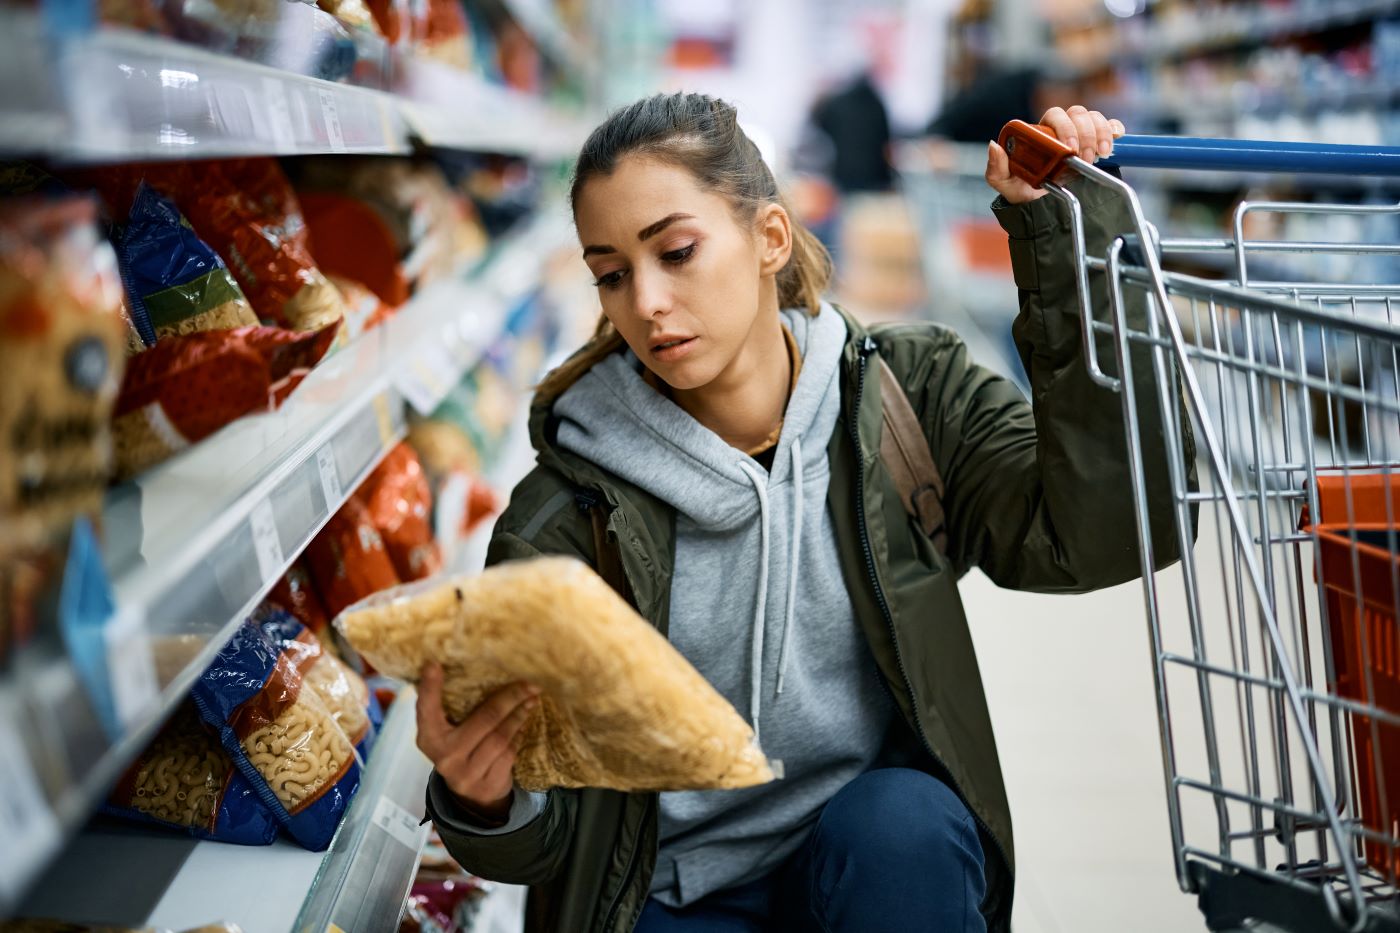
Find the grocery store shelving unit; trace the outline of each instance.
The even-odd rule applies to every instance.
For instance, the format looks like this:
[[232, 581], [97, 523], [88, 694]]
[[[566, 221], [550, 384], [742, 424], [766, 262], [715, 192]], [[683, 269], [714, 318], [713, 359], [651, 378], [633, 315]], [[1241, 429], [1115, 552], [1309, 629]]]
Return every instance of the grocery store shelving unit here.
[[[538, 286], [543, 264], [570, 236], [562, 213], [541, 213], [504, 238], [475, 269], [425, 287], [389, 321], [323, 360], [278, 411], [241, 419], [109, 494], [102, 515], [104, 558], [117, 608], [103, 635], [120, 728], [114, 736], [98, 719], [76, 666], [63, 650], [27, 651], [0, 684], [0, 912], [81, 920], [186, 927], [224, 916], [250, 931], [392, 928], [417, 867], [426, 761], [415, 749], [412, 693], [392, 709], [349, 812], [328, 853], [309, 853], [288, 842], [251, 849], [123, 828], [83, 827], [112, 783], [147, 742], [234, 630], [354, 489], [405, 434], [408, 407], [425, 414], [437, 404], [499, 336], [509, 310]], [[0, 154], [83, 162], [352, 153], [405, 154], [425, 145], [557, 161], [580, 142], [584, 118], [432, 62], [405, 60], [393, 93], [335, 83], [227, 57], [173, 41], [119, 29], [102, 29], [56, 38], [37, 12], [7, 8], [0, 15]], [[80, 895], [65, 881], [75, 869], [87, 880]]]
[[89, 162], [331, 153], [406, 154], [417, 144], [556, 159], [575, 151], [586, 126], [578, 116], [555, 110], [529, 95], [490, 84], [477, 76], [430, 61], [404, 60], [396, 94], [322, 80], [206, 51], [172, 40], [117, 28], [106, 28], [60, 39], [47, 38], [41, 18], [33, 12], [0, 7], [0, 85], [7, 89], [0, 101], [0, 152]]

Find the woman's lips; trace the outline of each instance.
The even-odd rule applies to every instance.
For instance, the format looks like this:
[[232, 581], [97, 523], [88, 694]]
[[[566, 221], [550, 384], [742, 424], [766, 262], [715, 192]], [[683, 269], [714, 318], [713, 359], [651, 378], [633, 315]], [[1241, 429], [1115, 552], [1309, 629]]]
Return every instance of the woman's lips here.
[[688, 355], [695, 349], [698, 339], [692, 337], [679, 342], [659, 347], [654, 347], [651, 352], [654, 359], [663, 362], [673, 362], [681, 359]]

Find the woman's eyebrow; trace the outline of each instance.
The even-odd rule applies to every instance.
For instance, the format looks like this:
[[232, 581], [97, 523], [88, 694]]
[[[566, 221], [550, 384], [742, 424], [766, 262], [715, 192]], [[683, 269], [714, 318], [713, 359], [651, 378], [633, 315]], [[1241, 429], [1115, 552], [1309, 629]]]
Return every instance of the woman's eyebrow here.
[[[683, 220], [694, 219], [693, 215], [678, 212], [669, 215], [643, 228], [638, 234], [638, 240], [643, 242], [653, 237], [674, 223]], [[586, 259], [592, 255], [616, 253], [616, 248], [608, 245], [588, 245], [583, 248], [583, 258]]]

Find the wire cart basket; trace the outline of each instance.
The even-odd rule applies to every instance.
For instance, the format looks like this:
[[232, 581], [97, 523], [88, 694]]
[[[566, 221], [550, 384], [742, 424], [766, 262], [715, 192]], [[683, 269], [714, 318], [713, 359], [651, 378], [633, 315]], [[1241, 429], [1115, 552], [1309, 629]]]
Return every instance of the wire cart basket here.
[[[1197, 896], [1208, 928], [1215, 930], [1400, 931], [1400, 277], [1399, 207], [1245, 202], [1235, 210], [1233, 239], [1168, 239], [1147, 222], [1131, 185], [1078, 157], [1040, 129], [1016, 121], [1001, 134], [1016, 171], [1067, 204], [1073, 222], [1086, 362], [1094, 381], [1120, 394], [1136, 510], [1170, 826], [1178, 882]], [[1113, 157], [1122, 166], [1400, 175], [1400, 150], [1124, 136]], [[1154, 574], [1153, 531], [1144, 476], [1145, 462], [1139, 396], [1155, 396], [1163, 427], [1178, 564]], [[1246, 239], [1251, 220], [1260, 213], [1351, 217], [1373, 225], [1374, 242]], [[1060, 181], [1074, 177], [1116, 191], [1130, 209], [1131, 225], [1099, 255], [1088, 255], [1081, 203]], [[1291, 281], [1278, 257], [1342, 256], [1353, 274], [1348, 283]], [[1164, 271], [1163, 263], [1184, 254], [1228, 259], [1231, 283]], [[1094, 320], [1091, 286], [1106, 290], [1109, 321]], [[1280, 267], [1267, 280], [1258, 276], [1263, 264]], [[1363, 274], [1386, 284], [1355, 284]]]

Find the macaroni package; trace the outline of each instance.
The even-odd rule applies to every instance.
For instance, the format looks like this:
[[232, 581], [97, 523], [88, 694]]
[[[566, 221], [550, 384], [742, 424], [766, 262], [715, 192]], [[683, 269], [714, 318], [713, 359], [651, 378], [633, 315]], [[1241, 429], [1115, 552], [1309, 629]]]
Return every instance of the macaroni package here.
[[400, 580], [382, 538], [372, 521], [365, 503], [358, 492], [350, 497], [306, 549], [304, 559], [328, 613], [333, 617], [352, 604], [372, 594], [396, 585]]
[[201, 722], [198, 713], [191, 704], [182, 705], [118, 782], [102, 811], [106, 814], [137, 822], [154, 824], [183, 831], [200, 838], [245, 845], [266, 845], [274, 842], [280, 824], [221, 746], [218, 736]]
[[598, 787], [629, 791], [659, 791], [742, 788], [774, 779], [750, 728], [728, 702], [676, 650], [585, 564], [572, 558], [550, 557], [498, 565], [476, 576], [407, 585], [372, 597], [341, 615], [336, 624], [347, 641], [383, 674], [415, 681], [425, 661], [437, 661], [444, 669], [444, 708], [449, 719], [459, 723], [492, 690], [521, 679], [541, 688], [540, 704], [517, 735], [515, 777], [521, 788]]
[[427, 477], [415, 450], [407, 442], [400, 442], [385, 458], [365, 482], [358, 493], [366, 503], [371, 521], [379, 533], [400, 580], [406, 582], [423, 579], [436, 573], [442, 568], [442, 557], [432, 528], [432, 496]]
[[244, 294], [218, 254], [201, 240], [172, 203], [143, 182], [139, 185], [127, 224], [115, 242], [131, 318], [146, 347], [163, 337], [212, 330], [258, 325], [258, 320]]
[[279, 645], [292, 660], [302, 678], [303, 688], [314, 691], [363, 757], [368, 754], [374, 736], [382, 720], [379, 709], [363, 679], [328, 650], [313, 632], [309, 631], [291, 614], [265, 602], [253, 618], [273, 645]]
[[307, 568], [301, 560], [296, 560], [267, 595], [266, 602], [287, 611], [319, 638], [324, 636], [329, 626], [329, 617], [320, 596], [316, 591]]
[[278, 821], [298, 843], [316, 852], [327, 848], [360, 782], [360, 769], [354, 745], [316, 689], [307, 684], [297, 663], [305, 653], [271, 637], [257, 620], [248, 620], [238, 629], [211, 666], [194, 685], [191, 695], [203, 721], [217, 730], [224, 749]]

